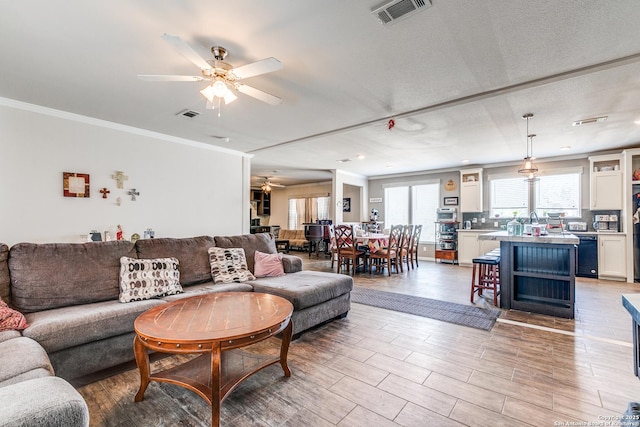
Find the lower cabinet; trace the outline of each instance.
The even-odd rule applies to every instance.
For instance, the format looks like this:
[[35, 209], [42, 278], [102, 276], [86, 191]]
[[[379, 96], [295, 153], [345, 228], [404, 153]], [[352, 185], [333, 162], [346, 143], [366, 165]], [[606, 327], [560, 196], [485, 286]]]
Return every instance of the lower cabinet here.
[[613, 234], [598, 234], [598, 277], [603, 279], [620, 280], [626, 280], [626, 236]]
[[464, 231], [459, 230], [458, 235], [458, 261], [459, 265], [467, 266], [471, 266], [473, 258], [477, 257], [496, 248], [500, 248], [500, 241], [487, 240], [479, 241], [478, 238], [479, 235], [494, 231], [495, 230], [462, 230]]
[[480, 252], [480, 243], [477, 238], [481, 233], [480, 231], [459, 231], [458, 236], [458, 261], [459, 265], [472, 266], [472, 259], [478, 256]]

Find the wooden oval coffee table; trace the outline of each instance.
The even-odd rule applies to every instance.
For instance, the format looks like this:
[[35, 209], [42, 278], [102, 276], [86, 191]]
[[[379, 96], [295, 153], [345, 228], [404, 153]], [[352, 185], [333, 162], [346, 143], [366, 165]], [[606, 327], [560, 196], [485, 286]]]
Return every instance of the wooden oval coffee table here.
[[[292, 334], [292, 304], [284, 298], [268, 294], [248, 292], [226, 292], [189, 297], [153, 308], [141, 314], [135, 321], [134, 352], [141, 379], [140, 387], [135, 397], [136, 402], [142, 401], [147, 387], [150, 381], [166, 382], [182, 386], [195, 392], [205, 399], [212, 407], [211, 426], [220, 426], [220, 404], [242, 381], [254, 373], [279, 361], [286, 377], [292, 375], [286, 361]], [[176, 354], [193, 353], [202, 353], [202, 355], [174, 368], [151, 374], [147, 350]], [[243, 351], [238, 349], [263, 340], [283, 331], [279, 358]]]

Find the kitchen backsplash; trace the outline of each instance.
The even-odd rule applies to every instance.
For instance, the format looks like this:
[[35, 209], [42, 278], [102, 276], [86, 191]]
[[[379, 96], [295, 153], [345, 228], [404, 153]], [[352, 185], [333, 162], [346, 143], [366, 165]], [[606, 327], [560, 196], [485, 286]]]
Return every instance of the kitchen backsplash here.
[[[502, 217], [498, 218], [490, 217], [488, 211], [473, 213], [463, 213], [460, 223], [460, 228], [464, 228], [465, 221], [471, 221], [471, 229], [499, 230], [506, 229], [506, 225], [513, 217]], [[565, 219], [565, 224], [568, 222], [587, 222], [587, 231], [596, 231], [593, 226], [594, 218], [595, 215], [617, 215], [620, 220], [620, 210], [591, 211], [583, 208], [581, 218], [575, 218]], [[546, 218], [540, 218], [540, 223], [546, 223]], [[525, 222], [528, 222], [529, 218], [524, 218]]]

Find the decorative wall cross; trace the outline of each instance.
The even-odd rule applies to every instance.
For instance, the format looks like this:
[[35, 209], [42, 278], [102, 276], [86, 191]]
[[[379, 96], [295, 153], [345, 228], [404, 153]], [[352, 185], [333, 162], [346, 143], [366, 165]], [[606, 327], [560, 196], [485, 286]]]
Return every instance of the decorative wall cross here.
[[124, 180], [128, 180], [128, 176], [124, 175], [123, 171], [116, 171], [116, 173], [112, 175], [112, 179], [115, 179], [117, 182], [117, 188], [122, 189], [124, 188], [123, 185]]
[[107, 198], [107, 196], [110, 192], [111, 191], [106, 188], [102, 188], [100, 191], [101, 195], [102, 193], [102, 198], [105, 199]]
[[137, 192], [135, 188], [132, 188], [127, 194], [131, 196], [131, 200], [134, 201], [136, 201], [136, 196], [139, 196], [140, 194], [141, 193]]

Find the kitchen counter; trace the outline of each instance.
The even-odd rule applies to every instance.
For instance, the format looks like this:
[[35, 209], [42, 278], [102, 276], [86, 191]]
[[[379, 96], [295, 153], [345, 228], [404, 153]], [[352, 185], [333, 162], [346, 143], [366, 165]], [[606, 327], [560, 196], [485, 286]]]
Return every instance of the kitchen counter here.
[[572, 319], [574, 319], [576, 247], [580, 241], [578, 237], [569, 233], [553, 233], [542, 236], [511, 236], [505, 231], [478, 235], [478, 240], [500, 240], [500, 302], [502, 308], [518, 310]]
[[477, 240], [492, 240], [512, 242], [540, 243], [561, 244], [568, 244], [572, 245], [579, 244], [579, 238], [571, 233], [550, 233], [546, 235], [537, 236], [525, 235], [518, 236], [512, 235], [508, 235], [507, 231], [498, 231], [479, 235]]

